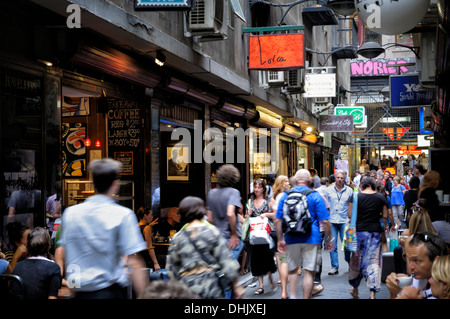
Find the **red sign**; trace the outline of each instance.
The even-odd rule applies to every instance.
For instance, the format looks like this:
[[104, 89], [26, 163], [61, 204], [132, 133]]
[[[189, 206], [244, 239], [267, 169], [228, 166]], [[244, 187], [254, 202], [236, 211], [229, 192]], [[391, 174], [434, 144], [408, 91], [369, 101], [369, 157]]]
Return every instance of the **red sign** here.
[[420, 150], [399, 150], [398, 154], [401, 155], [419, 155], [423, 152]]
[[[403, 135], [407, 133], [410, 128], [409, 127], [407, 128], [395, 128], [397, 129], [391, 128], [382, 128], [382, 131], [386, 134], [387, 134], [390, 139], [394, 140], [395, 136], [396, 135], [396, 139], [400, 139], [404, 136]], [[396, 132], [397, 134], [395, 134]]]
[[249, 69], [296, 69], [304, 67], [304, 38], [303, 34], [280, 34], [276, 35], [257, 35], [249, 36]]
[[389, 171], [392, 175], [396, 175], [396, 168], [394, 167], [388, 167], [387, 166], [386, 171]]

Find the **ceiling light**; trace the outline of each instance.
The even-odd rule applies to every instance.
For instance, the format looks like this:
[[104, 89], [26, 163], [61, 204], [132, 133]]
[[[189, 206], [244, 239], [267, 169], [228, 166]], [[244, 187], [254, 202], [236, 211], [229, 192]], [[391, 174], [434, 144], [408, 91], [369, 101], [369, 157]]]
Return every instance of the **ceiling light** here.
[[367, 42], [362, 45], [359, 48], [357, 52], [358, 54], [366, 58], [370, 59], [378, 57], [381, 54], [385, 52], [385, 50], [379, 43], [373, 42]]
[[165, 63], [166, 59], [166, 56], [161, 52], [163, 51], [157, 51], [155, 59], [155, 63], [158, 65], [162, 67]]

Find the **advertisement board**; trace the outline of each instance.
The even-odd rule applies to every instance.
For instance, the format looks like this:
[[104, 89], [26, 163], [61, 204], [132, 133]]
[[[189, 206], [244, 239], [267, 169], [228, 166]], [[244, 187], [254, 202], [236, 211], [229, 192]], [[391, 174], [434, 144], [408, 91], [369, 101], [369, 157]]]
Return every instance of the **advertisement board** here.
[[412, 75], [406, 75], [390, 76], [390, 102], [392, 108], [413, 107], [430, 105], [435, 98], [435, 91], [425, 91], [421, 90], [419, 76], [420, 75], [414, 74]]

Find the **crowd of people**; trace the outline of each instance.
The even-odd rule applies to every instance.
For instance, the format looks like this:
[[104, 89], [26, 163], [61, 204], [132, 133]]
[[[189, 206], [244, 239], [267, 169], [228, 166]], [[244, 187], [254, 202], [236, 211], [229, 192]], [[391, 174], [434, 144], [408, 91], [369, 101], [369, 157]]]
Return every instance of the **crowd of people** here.
[[[355, 172], [355, 178], [350, 178], [345, 171], [337, 170], [332, 176], [320, 178], [315, 169], [300, 169], [291, 177], [280, 175], [269, 184], [263, 179], [256, 179], [252, 184], [251, 193], [244, 197], [236, 187], [241, 177], [234, 165], [224, 164], [216, 171], [217, 187], [210, 190], [205, 200], [188, 195], [162, 219], [154, 218], [151, 208], [141, 207], [135, 212], [116, 203], [112, 195], [118, 193], [121, 163], [110, 159], [92, 161], [88, 168], [92, 174], [96, 193], [80, 204], [69, 207], [62, 212], [62, 222], [56, 240], [52, 242], [49, 231], [41, 226], [30, 229], [16, 222], [7, 225], [11, 248], [0, 256], [0, 273], [12, 273], [21, 277], [25, 288], [25, 299], [56, 298], [62, 287], [70, 288], [70, 297], [81, 299], [106, 299], [129, 298], [128, 286], [131, 282], [135, 298], [242, 298], [246, 289], [238, 285], [239, 274], [248, 270], [259, 280], [255, 295], [264, 294], [264, 279], [267, 274], [272, 289], [278, 288], [272, 274], [279, 272], [282, 299], [296, 299], [300, 274], [302, 278], [302, 298], [307, 299], [321, 293], [322, 251], [330, 253], [331, 269], [327, 274], [331, 276], [339, 273], [339, 254], [344, 252], [349, 268], [349, 292], [354, 299], [359, 297], [358, 289], [363, 278], [367, 283], [372, 300], [381, 287], [382, 256], [387, 235], [402, 229], [404, 236], [396, 250], [396, 271], [388, 276], [386, 284], [392, 298], [404, 299], [435, 298], [449, 298], [450, 288], [449, 256], [450, 228], [435, 193], [440, 178], [437, 172], [424, 170], [422, 164], [414, 164], [413, 175], [393, 176], [388, 170], [382, 171], [382, 160], [369, 162], [373, 169]], [[299, 197], [309, 214], [308, 225], [301, 233], [288, 232], [286, 223], [291, 195]], [[358, 242], [356, 252], [351, 252], [343, 248], [346, 240], [346, 231], [353, 213], [357, 214], [356, 225]], [[269, 240], [263, 244], [252, 242], [250, 234], [254, 230], [250, 221], [256, 219], [266, 221]], [[167, 254], [164, 258], [155, 254], [153, 242], [156, 232], [171, 239]], [[167, 280], [157, 283], [150, 281], [149, 268], [156, 272], [166, 270]], [[404, 287], [400, 284], [402, 277], [412, 277], [411, 285]]]

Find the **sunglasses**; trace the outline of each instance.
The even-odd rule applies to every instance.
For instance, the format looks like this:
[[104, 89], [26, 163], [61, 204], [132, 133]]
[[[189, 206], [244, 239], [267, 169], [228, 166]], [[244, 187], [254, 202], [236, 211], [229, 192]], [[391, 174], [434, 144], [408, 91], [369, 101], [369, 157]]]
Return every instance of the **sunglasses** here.
[[419, 233], [413, 235], [413, 238], [417, 238], [416, 237], [423, 242], [430, 242], [434, 247], [438, 249], [439, 252], [443, 251], [442, 250], [442, 248], [437, 245], [432, 239], [429, 235], [425, 234]]

